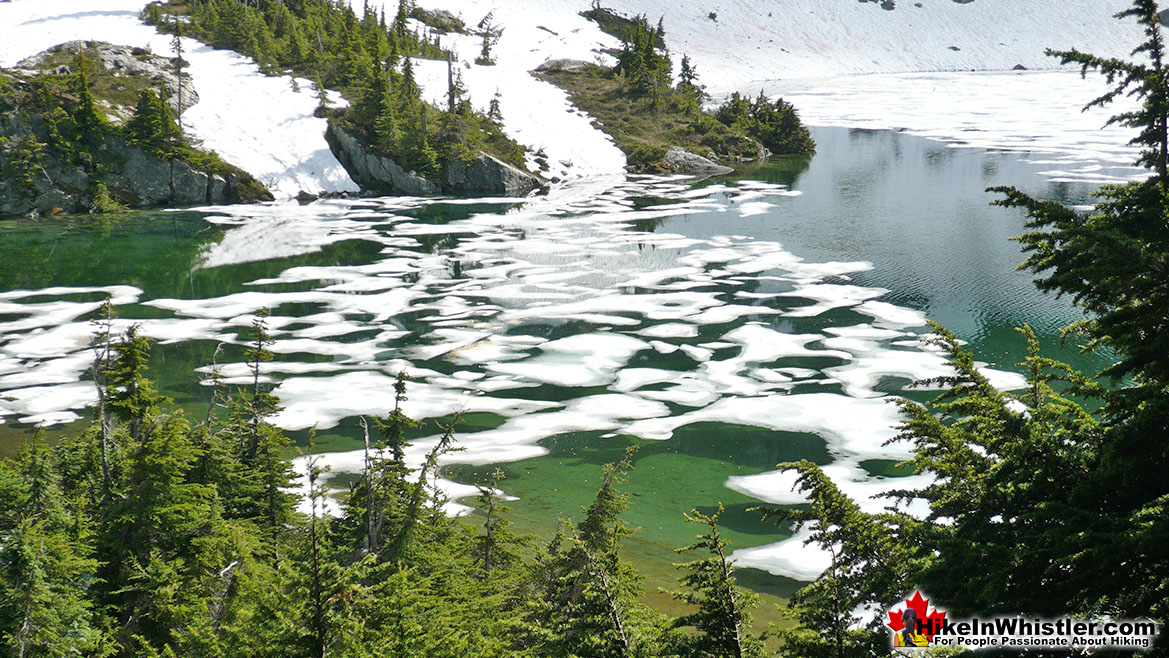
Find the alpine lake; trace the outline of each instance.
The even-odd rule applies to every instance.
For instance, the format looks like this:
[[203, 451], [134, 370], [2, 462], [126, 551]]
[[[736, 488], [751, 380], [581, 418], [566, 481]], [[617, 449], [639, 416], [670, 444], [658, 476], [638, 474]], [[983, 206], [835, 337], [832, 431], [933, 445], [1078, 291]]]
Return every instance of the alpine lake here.
[[[1031, 194], [1069, 204], [1092, 204], [1093, 183], [1053, 181], [1031, 154], [966, 148], [894, 132], [817, 128], [818, 153], [811, 159], [775, 159], [717, 179], [638, 177], [570, 183], [534, 199], [350, 199], [4, 223], [0, 259], [0, 451], [13, 455], [42, 423], [49, 438], [80, 430], [92, 415], [89, 338], [100, 301], [111, 295], [123, 326], [137, 322], [155, 341], [150, 372], [160, 389], [198, 419], [207, 411], [210, 367], [216, 362], [229, 383], [244, 381], [243, 350], [254, 313], [267, 307], [277, 356], [266, 368], [285, 409], [275, 419], [304, 449], [313, 426], [335, 487], [342, 491], [360, 463], [360, 416], [383, 415], [391, 408], [393, 375], [403, 369], [414, 379], [404, 410], [421, 421], [414, 461], [457, 412], [460, 451], [448, 456], [440, 473], [448, 491], [470, 504], [469, 487], [501, 468], [515, 529], [547, 539], [561, 517], [579, 517], [597, 488], [602, 466], [638, 446], [626, 485], [632, 504], [624, 518], [637, 530], [625, 554], [646, 576], [647, 595], [661, 605], [676, 580], [676, 548], [689, 544], [698, 528], [683, 521], [683, 512], [725, 507], [721, 525], [736, 550], [787, 540], [792, 529], [763, 523], [752, 508], [791, 493], [767, 492], [777, 463], [801, 459], [841, 466], [859, 486], [896, 482], [906, 447], [883, 446], [898, 419], [890, 395], [926, 401], [937, 392], [906, 388], [914, 379], [938, 375], [942, 357], [919, 342], [929, 319], [954, 330], [1003, 382], [1015, 381], [1026, 347], [1016, 328], [1028, 323], [1050, 354], [1095, 373], [1109, 357], [1060, 346], [1059, 329], [1082, 316], [1069, 302], [1037, 291], [1013, 236], [1024, 232], [1022, 213], [990, 206], [989, 186], [1013, 185]], [[799, 587], [798, 570], [755, 564], [739, 571], [740, 582], [764, 595], [763, 620], [777, 618], [771, 605]]]

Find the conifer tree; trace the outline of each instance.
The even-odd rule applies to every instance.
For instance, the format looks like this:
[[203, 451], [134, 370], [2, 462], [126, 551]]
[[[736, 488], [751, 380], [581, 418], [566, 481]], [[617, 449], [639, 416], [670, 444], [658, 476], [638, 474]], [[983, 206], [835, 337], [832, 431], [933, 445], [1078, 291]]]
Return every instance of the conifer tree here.
[[140, 146], [153, 155], [160, 158], [171, 158], [181, 141], [181, 134], [171, 115], [170, 109], [162, 99], [151, 90], [142, 90], [134, 115], [125, 125], [124, 130], [131, 142]]
[[1083, 76], [1090, 70], [1099, 71], [1113, 88], [1088, 104], [1084, 109], [1107, 105], [1122, 95], [1136, 95], [1141, 101], [1140, 109], [1119, 114], [1111, 118], [1108, 123], [1139, 129], [1139, 133], [1130, 143], [1145, 147], [1137, 163], [1153, 170], [1164, 188], [1169, 183], [1169, 82], [1164, 37], [1161, 29], [1162, 19], [1156, 0], [1134, 0], [1131, 7], [1116, 14], [1117, 18], [1135, 18], [1144, 28], [1146, 38], [1131, 54], [1147, 58], [1149, 63], [1140, 63], [1114, 58], [1105, 58], [1081, 52], [1075, 49], [1064, 51], [1048, 49], [1047, 55], [1060, 58], [1061, 64], [1073, 63], [1080, 65]]
[[101, 498], [104, 504], [109, 502], [113, 484], [111, 472], [111, 464], [114, 458], [113, 422], [109, 406], [112, 389], [109, 380], [114, 356], [113, 331], [112, 324], [117, 315], [111, 300], [108, 296], [101, 306], [99, 318], [94, 321], [94, 337], [92, 341], [94, 356], [91, 372], [97, 392], [98, 398], [97, 412], [98, 416], [98, 433], [101, 474]]
[[[1114, 116], [1109, 122], [1137, 129], [1133, 143], [1143, 147], [1138, 163], [1153, 170], [1148, 180], [1100, 188], [1095, 208], [1086, 215], [1057, 203], [1037, 200], [1011, 188], [997, 188], [1005, 197], [998, 203], [1026, 211], [1028, 232], [1018, 238], [1029, 255], [1023, 266], [1038, 275], [1038, 288], [1069, 297], [1088, 312], [1088, 318], [1066, 329], [1067, 335], [1086, 337], [1088, 349], [1106, 349], [1115, 355], [1115, 364], [1102, 372], [1114, 384], [1103, 395], [1101, 436], [1083, 447], [1096, 446], [1098, 462], [1079, 479], [1082, 504], [1095, 511], [1087, 517], [1100, 530], [1090, 551], [1077, 553], [1078, 560], [1099, 560], [1078, 598], [1112, 609], [1169, 619], [1163, 590], [1148, 584], [1166, 581], [1169, 566], [1146, 550], [1169, 534], [1165, 500], [1169, 499], [1169, 486], [1160, 474], [1169, 467], [1169, 453], [1164, 438], [1169, 432], [1169, 287], [1161, 273], [1169, 257], [1169, 171], [1169, 85], [1160, 7], [1152, 0], [1135, 0], [1117, 18], [1134, 18], [1144, 28], [1145, 39], [1132, 53], [1136, 61], [1099, 57], [1074, 50], [1049, 52], [1063, 62], [1079, 64], [1083, 72], [1099, 70], [1112, 88], [1088, 106], [1104, 106], [1123, 95], [1134, 96], [1140, 107]], [[1127, 555], [1124, 568], [1116, 568], [1107, 556]]]
[[491, 53], [492, 48], [501, 36], [501, 30], [493, 25], [493, 12], [489, 12], [480, 22], [478, 26], [481, 31], [481, 44], [480, 53], [474, 62], [480, 65], [494, 65], [495, 63]]
[[[401, 114], [413, 114], [415, 109], [420, 103], [419, 99], [421, 92], [420, 88], [416, 81], [411, 59], [407, 57], [403, 62], [401, 83], [397, 90], [398, 101]], [[418, 111], [422, 111], [420, 107]]]
[[684, 516], [688, 522], [707, 526], [710, 530], [696, 537], [697, 541], [676, 551], [682, 553], [704, 549], [711, 556], [677, 566], [686, 570], [681, 582], [687, 589], [673, 593], [674, 597], [696, 607], [696, 611], [678, 618], [674, 623], [680, 627], [694, 627], [698, 633], [683, 640], [683, 653], [690, 655], [741, 658], [763, 655], [762, 642], [748, 631], [750, 620], [747, 610], [757, 604], [757, 598], [737, 586], [727, 551], [729, 542], [720, 535], [717, 524], [723, 508], [720, 502], [716, 514], [707, 515], [695, 510]]
[[180, 134], [182, 133], [183, 91], [183, 83], [182, 79], [184, 66], [182, 36], [183, 32], [182, 23], [175, 17], [173, 24], [173, 35], [171, 43], [172, 52], [174, 56], [174, 66], [177, 85], [178, 96], [177, 101], [178, 110], [177, 117], [177, 127]]
[[45, 144], [41, 142], [33, 135], [25, 135], [20, 138], [11, 157], [11, 167], [15, 175], [15, 181], [17, 188], [23, 195], [28, 196], [33, 194], [35, 190], [35, 183], [38, 176], [44, 173], [40, 160]]
[[249, 346], [245, 351], [244, 355], [252, 380], [250, 393], [247, 398], [249, 433], [244, 454], [245, 461], [251, 462], [255, 459], [261, 443], [261, 430], [268, 418], [280, 410], [277, 398], [270, 393], [268, 385], [263, 382], [262, 364], [272, 360], [274, 355], [268, 348], [275, 342], [268, 330], [267, 320], [268, 314], [267, 309], [260, 309], [252, 321], [249, 338]]
[[60, 488], [59, 476], [39, 433], [19, 459], [19, 470], [12, 474], [20, 478], [22, 486], [3, 492], [17, 495], [6, 499], [15, 514], [0, 519], [0, 643], [11, 656], [66, 656], [85, 651], [88, 655], [107, 656], [113, 651], [101, 629], [87, 591], [98, 565], [94, 555], [93, 537], [86, 514], [69, 508]]
[[76, 107], [72, 113], [72, 117], [77, 128], [81, 141], [92, 148], [97, 146], [108, 128], [108, 123], [97, 108], [96, 101], [90, 88], [89, 79], [89, 69], [93, 66], [85, 54], [81, 53], [75, 57], [71, 68], [73, 72], [73, 90], [78, 99]]
[[476, 538], [471, 554], [478, 567], [481, 580], [490, 580], [496, 572], [510, 570], [520, 561], [520, 555], [517, 549], [521, 540], [510, 529], [511, 522], [505, 516], [511, 509], [499, 501], [498, 487], [504, 476], [503, 470], [497, 469], [492, 473], [488, 482], [477, 486], [476, 508], [484, 517], [482, 535]]
[[503, 119], [500, 100], [500, 92], [497, 90], [491, 101], [489, 106], [488, 117], [491, 121], [498, 123], [502, 123]]
[[114, 357], [104, 377], [109, 386], [107, 395], [109, 408], [118, 420], [127, 425], [131, 439], [138, 444], [144, 441], [150, 430], [150, 420], [158, 413], [159, 405], [169, 400], [157, 393], [153, 382], [145, 376], [150, 353], [149, 339], [141, 335], [139, 325], [131, 325], [113, 347]]
[[306, 655], [323, 658], [327, 655], [328, 648], [335, 637], [335, 620], [331, 610], [332, 597], [339, 581], [339, 571], [337, 565], [330, 560], [331, 547], [324, 517], [324, 506], [327, 493], [320, 479], [325, 470], [319, 466], [319, 458], [314, 455], [314, 437], [310, 434], [306, 467], [310, 513], [309, 523], [305, 531], [302, 553], [294, 578], [293, 600], [298, 602], [296, 606], [302, 616], [302, 645]]
[[628, 496], [617, 489], [625, 473], [632, 468], [634, 449], [630, 448], [620, 462], [604, 465], [602, 480], [592, 505], [585, 510], [585, 517], [577, 527], [568, 522], [548, 546], [538, 586], [542, 596], [533, 611], [546, 628], [542, 651], [554, 654], [587, 657], [632, 656], [643, 649], [647, 641], [641, 623], [645, 615], [636, 602], [640, 587], [637, 575], [620, 557], [620, 542], [632, 533], [620, 516], [628, 505]]
[[[366, 555], [382, 556], [387, 541], [397, 537], [405, 521], [405, 514], [412, 488], [408, 480], [410, 470], [405, 461], [406, 431], [419, 427], [419, 423], [405, 414], [403, 404], [407, 399], [407, 375], [399, 371], [394, 384], [394, 405], [385, 419], [374, 419], [374, 425], [382, 437], [371, 446], [367, 421], [362, 418], [365, 448], [362, 477], [351, 489], [345, 503], [345, 514], [337, 522], [339, 535], [347, 539], [358, 557]], [[391, 559], [388, 552], [384, 559]]]

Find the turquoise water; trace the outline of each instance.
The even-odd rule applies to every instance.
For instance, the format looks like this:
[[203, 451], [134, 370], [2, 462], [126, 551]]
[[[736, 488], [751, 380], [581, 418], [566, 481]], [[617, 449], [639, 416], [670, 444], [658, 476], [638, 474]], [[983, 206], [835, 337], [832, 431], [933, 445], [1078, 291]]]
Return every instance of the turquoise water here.
[[[615, 460], [628, 444], [641, 446], [629, 482], [632, 523], [642, 528], [632, 547], [653, 582], [667, 582], [674, 549], [690, 540], [681, 512], [724, 504], [727, 533], [740, 553], [751, 586], [781, 595], [815, 572], [818, 557], [747, 510], [761, 502], [798, 503], [775, 463], [804, 457], [825, 465], [846, 490], [865, 498], [890, 487], [905, 449], [881, 447], [897, 418], [885, 398], [915, 379], [943, 373], [940, 358], [917, 343], [927, 317], [960, 333], [1003, 386], [1015, 385], [1023, 346], [1013, 328], [1029, 322], [1054, 351], [1059, 328], [1081, 316], [1068, 302], [1037, 293], [1028, 274], [1014, 269], [1023, 256], [1009, 237], [1023, 231], [1019, 213], [989, 206], [988, 186], [1012, 184], [1037, 195], [1073, 204], [1091, 203], [1089, 185], [1048, 182], [1026, 155], [957, 148], [891, 132], [818, 129], [815, 159], [773, 161], [727, 178], [704, 181], [648, 177], [574, 184], [530, 201], [375, 199], [134, 214], [120, 219], [7, 222], [0, 252], [1, 449], [11, 453], [39, 422], [66, 432], [87, 416], [93, 393], [87, 380], [89, 323], [104, 296], [112, 295], [125, 324], [138, 321], [158, 341], [152, 358], [161, 388], [194, 413], [204, 410], [210, 391], [202, 384], [215, 351], [227, 377], [241, 377], [242, 342], [255, 311], [268, 307], [279, 353], [269, 372], [286, 409], [276, 420], [302, 442], [311, 426], [336, 475], [359, 466], [357, 418], [389, 409], [392, 375], [403, 368], [415, 378], [407, 411], [427, 421], [409, 458], [419, 460], [442, 422], [462, 412], [461, 451], [444, 468], [445, 488], [456, 497], [499, 465], [521, 529], [542, 534], [589, 499], [602, 463]], [[1064, 349], [1058, 355], [1092, 371], [1107, 359]]]

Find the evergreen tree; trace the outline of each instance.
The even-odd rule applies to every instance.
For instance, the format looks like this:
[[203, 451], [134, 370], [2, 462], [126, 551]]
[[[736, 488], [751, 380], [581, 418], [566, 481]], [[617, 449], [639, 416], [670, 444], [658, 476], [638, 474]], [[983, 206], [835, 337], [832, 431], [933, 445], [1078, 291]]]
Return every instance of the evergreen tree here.
[[150, 352], [149, 339], [139, 334], [140, 326], [132, 324], [113, 346], [113, 356], [109, 368], [103, 376], [109, 387], [106, 394], [107, 404], [116, 419], [127, 425], [131, 439], [138, 443], [144, 441], [150, 430], [150, 420], [157, 415], [160, 405], [170, 400], [157, 393], [152, 381], [147, 378], [146, 373]]
[[261, 443], [261, 431], [268, 418], [280, 410], [277, 398], [270, 393], [268, 385], [263, 382], [262, 364], [272, 360], [274, 355], [268, 348], [273, 344], [274, 340], [268, 331], [267, 321], [268, 313], [267, 309], [259, 309], [251, 325], [249, 346], [245, 351], [244, 355], [252, 381], [250, 395], [247, 396], [249, 433], [244, 454], [245, 461], [251, 461], [255, 459]]
[[764, 656], [762, 642], [747, 631], [751, 620], [747, 610], [757, 604], [757, 598], [737, 586], [727, 552], [728, 543], [719, 533], [717, 524], [723, 508], [720, 502], [716, 514], [706, 515], [694, 510], [685, 516], [687, 521], [707, 526], [709, 531], [696, 537], [698, 541], [676, 551], [687, 552], [703, 549], [710, 553], [709, 557], [678, 566], [687, 571], [682, 580], [685, 590], [673, 593], [674, 597], [696, 607], [696, 611], [678, 618], [674, 623], [680, 627], [694, 626], [698, 634], [686, 638], [682, 643], [683, 654], [708, 657], [721, 656], [737, 658]]
[[182, 76], [185, 63], [183, 59], [182, 29], [182, 23], [175, 17], [173, 24], [173, 35], [171, 43], [172, 52], [174, 56], [174, 67], [177, 84], [178, 98], [178, 103], [177, 128], [180, 135], [182, 134], [183, 88]]
[[1107, 105], [1122, 95], [1136, 95], [1141, 101], [1140, 109], [1115, 115], [1107, 124], [1118, 124], [1140, 130], [1130, 143], [1145, 147], [1137, 163], [1153, 170], [1164, 187], [1169, 179], [1169, 82], [1164, 39], [1161, 28], [1162, 17], [1156, 0], [1134, 0], [1132, 7], [1116, 14], [1117, 18], [1133, 17], [1144, 27], [1146, 38], [1131, 54], [1147, 57], [1149, 63], [1145, 64], [1113, 58], [1104, 58], [1074, 50], [1065, 51], [1047, 50], [1047, 54], [1059, 58], [1062, 64], [1074, 63], [1080, 65], [1083, 76], [1091, 69], [1101, 72], [1112, 89], [1089, 103], [1085, 109]]
[[89, 77], [92, 65], [84, 53], [77, 55], [74, 59], [71, 68], [73, 72], [73, 91], [78, 99], [76, 106], [72, 113], [72, 118], [78, 130], [79, 137], [82, 143], [92, 148], [97, 146], [108, 129], [108, 123], [97, 107], [96, 101], [90, 88]]
[[497, 90], [490, 103], [487, 116], [489, 120], [501, 124], [503, 120], [500, 103], [500, 92]]
[[628, 505], [628, 496], [617, 489], [625, 473], [632, 468], [632, 447], [621, 462], [604, 465], [602, 481], [592, 505], [585, 510], [585, 517], [577, 527], [568, 522], [547, 547], [537, 586], [541, 593], [531, 612], [543, 627], [544, 636], [538, 639], [542, 653], [586, 657], [638, 656], [655, 638], [646, 611], [635, 601], [640, 592], [639, 577], [620, 557], [620, 543], [632, 533], [620, 516]]
[[112, 324], [117, 315], [111, 300], [108, 296], [101, 306], [99, 318], [93, 322], [94, 337], [91, 343], [94, 356], [91, 372], [98, 396], [97, 414], [98, 418], [97, 439], [99, 443], [101, 478], [101, 499], [104, 504], [109, 502], [113, 487], [112, 464], [115, 458], [114, 452], [115, 448], [110, 403], [112, 388], [109, 377], [112, 371], [115, 350]]
[[143, 90], [140, 95], [135, 114], [125, 125], [125, 132], [130, 141], [155, 156], [161, 158], [169, 158], [174, 155], [177, 147], [182, 143], [181, 134], [171, 115], [170, 109], [162, 99], [151, 90]]
[[797, 622], [796, 627], [780, 629], [781, 653], [792, 658], [843, 658], [860, 655], [885, 655], [888, 641], [879, 617], [862, 626], [855, 611], [871, 608], [886, 610], [911, 586], [923, 586], [914, 579], [922, 571], [921, 558], [912, 548], [914, 541], [905, 537], [906, 528], [912, 528], [912, 517], [894, 513], [873, 515], [865, 513], [812, 462], [804, 461], [780, 464], [777, 468], [794, 470], [798, 473], [797, 488], [812, 502], [807, 509], [776, 508], [765, 510], [765, 518], [773, 518], [778, 525], [790, 521], [811, 528], [810, 540], [830, 553], [833, 562], [824, 574], [792, 595], [786, 614]]
[[480, 53], [474, 63], [481, 65], [494, 65], [495, 63], [491, 53], [493, 47], [500, 37], [502, 30], [494, 26], [493, 21], [493, 12], [489, 12], [481, 21], [478, 26], [481, 31], [481, 44]]
[[[1040, 289], [1070, 296], [1089, 313], [1089, 318], [1069, 328], [1068, 334], [1087, 337], [1087, 349], [1108, 349], [1115, 355], [1116, 363], [1102, 373], [1115, 384], [1103, 394], [1102, 432], [1083, 448], [1098, 452], [1091, 468], [1078, 477], [1079, 499], [1090, 505], [1094, 541], [1074, 554], [1076, 561], [1098, 559], [1078, 599], [1129, 614], [1150, 614], [1161, 620], [1169, 618], [1164, 589], [1151, 584], [1169, 579], [1169, 564], [1148, 550], [1169, 535], [1169, 517], [1165, 514], [1169, 488], [1161, 474], [1169, 464], [1169, 358], [1169, 285], [1162, 273], [1169, 258], [1167, 147], [1169, 127], [1169, 91], [1160, 8], [1151, 0], [1135, 0], [1118, 18], [1135, 18], [1145, 31], [1145, 40], [1132, 52], [1140, 61], [1101, 58], [1074, 50], [1049, 53], [1064, 62], [1080, 64], [1083, 71], [1099, 70], [1112, 88], [1089, 105], [1102, 106], [1123, 95], [1136, 96], [1140, 108], [1114, 116], [1110, 122], [1138, 129], [1134, 143], [1144, 147], [1138, 163], [1152, 169], [1154, 176], [1144, 181], [1100, 188], [1095, 209], [1085, 215], [1056, 203], [1039, 201], [1010, 188], [997, 189], [1006, 196], [999, 204], [1026, 211], [1029, 231], [1018, 238], [1029, 255], [1024, 267], [1039, 275]], [[1123, 569], [1109, 556], [1126, 555]]]
[[522, 540], [510, 530], [511, 523], [505, 518], [510, 508], [500, 502], [497, 492], [504, 475], [502, 470], [496, 469], [487, 483], [477, 486], [476, 508], [484, 517], [482, 534], [475, 539], [471, 555], [477, 566], [482, 580], [490, 580], [497, 572], [510, 570], [518, 564], [521, 556], [518, 550]]
[[[374, 419], [375, 428], [381, 432], [381, 439], [371, 446], [368, 423], [362, 418], [365, 448], [362, 477], [351, 489], [345, 503], [345, 513], [337, 523], [339, 536], [347, 539], [358, 557], [366, 555], [382, 556], [387, 540], [397, 537], [405, 521], [405, 512], [413, 489], [407, 479], [411, 471], [405, 462], [406, 431], [419, 427], [419, 423], [405, 414], [402, 404], [407, 400], [406, 389], [408, 379], [404, 372], [399, 372], [394, 383], [395, 399], [394, 406], [385, 419]], [[384, 559], [391, 559], [388, 553]]]
[[658, 44], [665, 45], [658, 35], [659, 31], [664, 35], [664, 27], [660, 21], [657, 29], [651, 27], [645, 15], [638, 15], [633, 20], [633, 26], [622, 38], [622, 49], [617, 55], [616, 73], [624, 77], [637, 94], [648, 95], [657, 100], [670, 85], [671, 73], [671, 64], [668, 54], [659, 51]]
[[97, 622], [87, 589], [99, 564], [94, 558], [93, 536], [85, 513], [71, 509], [63, 495], [51, 456], [39, 434], [21, 456], [19, 470], [11, 474], [19, 477], [23, 486], [4, 492], [17, 497], [6, 498], [14, 514], [0, 520], [0, 640], [9, 655], [25, 657], [62, 657], [84, 652], [88, 655], [108, 656], [113, 649]]

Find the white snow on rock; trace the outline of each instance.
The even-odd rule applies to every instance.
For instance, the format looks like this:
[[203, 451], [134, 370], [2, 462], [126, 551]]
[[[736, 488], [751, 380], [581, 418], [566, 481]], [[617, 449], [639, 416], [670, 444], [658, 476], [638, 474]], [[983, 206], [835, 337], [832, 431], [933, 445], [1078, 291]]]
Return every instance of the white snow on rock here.
[[[294, 197], [300, 189], [314, 193], [357, 189], [324, 141], [325, 120], [311, 116], [317, 104], [308, 80], [298, 79], [299, 90], [294, 90], [291, 76], [265, 77], [251, 60], [230, 51], [216, 50], [190, 39], [184, 39], [184, 57], [201, 101], [182, 115], [185, 129], [228, 162], [254, 174], [276, 197]], [[170, 37], [139, 21], [138, 14], [145, 0], [107, 0], [98, 7], [86, 0], [19, 0], [0, 4], [0, 66], [8, 66], [59, 43], [79, 39], [102, 40], [125, 45], [149, 48], [157, 54], [170, 55]]]

